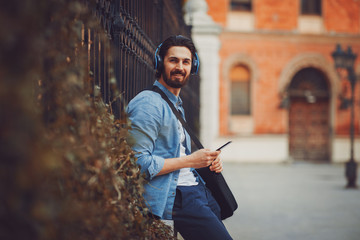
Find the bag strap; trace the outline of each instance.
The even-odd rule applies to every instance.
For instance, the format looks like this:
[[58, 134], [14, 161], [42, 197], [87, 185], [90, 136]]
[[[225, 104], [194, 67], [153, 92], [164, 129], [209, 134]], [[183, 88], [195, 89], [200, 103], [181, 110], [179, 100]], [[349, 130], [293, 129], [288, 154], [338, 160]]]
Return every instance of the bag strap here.
[[181, 123], [182, 125], [186, 130], [197, 147], [200, 149], [204, 148], [200, 141], [199, 140], [186, 122], [183, 118], [180, 111], [176, 109], [174, 105], [173, 104], [162, 90], [158, 87], [154, 85], [153, 86], [151, 90], [156, 92], [160, 94], [162, 98], [166, 101], [175, 115]]

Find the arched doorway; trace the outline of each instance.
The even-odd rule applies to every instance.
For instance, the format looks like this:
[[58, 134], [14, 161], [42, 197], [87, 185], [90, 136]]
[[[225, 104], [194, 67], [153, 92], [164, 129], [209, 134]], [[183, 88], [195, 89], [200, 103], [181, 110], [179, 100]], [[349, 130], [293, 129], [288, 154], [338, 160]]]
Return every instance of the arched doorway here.
[[329, 99], [330, 95], [328, 82], [323, 73], [315, 68], [304, 68], [297, 73], [293, 78], [288, 89], [288, 93], [290, 98], [289, 121], [289, 148], [290, 156], [295, 160], [318, 161], [330, 161], [330, 114]]

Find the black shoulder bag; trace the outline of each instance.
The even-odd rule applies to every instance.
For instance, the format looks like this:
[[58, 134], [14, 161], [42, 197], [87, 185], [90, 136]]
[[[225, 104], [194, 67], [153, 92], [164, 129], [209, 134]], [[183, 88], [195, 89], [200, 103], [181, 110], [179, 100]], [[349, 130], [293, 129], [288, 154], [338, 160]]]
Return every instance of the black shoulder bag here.
[[[207, 187], [211, 192], [221, 209], [221, 219], [223, 220], [233, 215], [234, 211], [236, 210], [238, 206], [236, 201], [230, 189], [221, 173], [216, 173], [210, 170], [209, 167], [203, 167], [205, 168], [195, 169], [205, 182]], [[196, 136], [192, 131], [185, 121], [182, 117], [180, 112], [175, 108], [166, 95], [161, 89], [156, 86], [154, 86], [150, 89], [160, 94], [162, 98], [166, 101], [172, 110], [175, 115], [181, 123], [188, 133], [198, 149], [204, 148]]]

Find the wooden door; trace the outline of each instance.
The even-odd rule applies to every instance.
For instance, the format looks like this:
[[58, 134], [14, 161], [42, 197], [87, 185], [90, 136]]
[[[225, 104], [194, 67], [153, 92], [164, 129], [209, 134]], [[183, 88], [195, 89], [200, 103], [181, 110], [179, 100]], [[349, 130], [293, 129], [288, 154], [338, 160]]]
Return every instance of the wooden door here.
[[293, 159], [298, 160], [321, 161], [329, 161], [329, 141], [330, 137], [329, 128], [329, 99], [327, 98], [317, 99], [315, 103], [309, 103], [304, 97], [292, 97], [289, 112], [290, 155]]

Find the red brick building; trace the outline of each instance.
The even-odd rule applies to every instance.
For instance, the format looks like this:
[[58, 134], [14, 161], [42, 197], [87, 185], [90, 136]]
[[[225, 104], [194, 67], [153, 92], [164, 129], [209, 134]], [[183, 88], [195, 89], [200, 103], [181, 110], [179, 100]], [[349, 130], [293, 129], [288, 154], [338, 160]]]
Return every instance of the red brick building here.
[[[349, 146], [350, 108], [341, 109], [342, 99], [349, 97], [350, 91], [349, 82], [336, 72], [331, 54], [338, 42], [344, 48], [351, 46], [354, 53], [360, 54], [360, 0], [231, 0], [206, 0], [209, 14], [215, 22], [222, 26], [220, 51], [219, 90], [219, 142], [230, 138], [234, 141], [232, 155], [224, 155], [229, 159], [241, 159], [245, 161], [279, 161], [291, 159], [322, 160], [335, 162], [349, 159]], [[360, 85], [358, 80], [355, 92], [355, 159], [360, 160]], [[360, 55], [354, 66], [358, 76], [360, 72]]]

